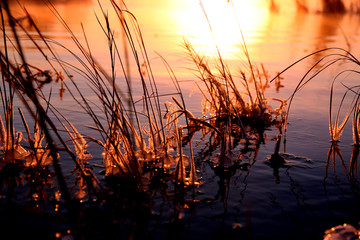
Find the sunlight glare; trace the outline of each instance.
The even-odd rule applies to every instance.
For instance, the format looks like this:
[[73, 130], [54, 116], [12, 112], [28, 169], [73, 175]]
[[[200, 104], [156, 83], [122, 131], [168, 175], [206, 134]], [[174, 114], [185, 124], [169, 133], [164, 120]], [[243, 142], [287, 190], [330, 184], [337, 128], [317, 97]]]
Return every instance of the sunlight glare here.
[[[181, 32], [179, 34], [185, 37], [192, 44], [196, 51], [199, 51], [208, 56], [214, 56], [216, 53], [216, 44], [219, 48], [223, 58], [234, 58], [234, 54], [242, 50], [239, 46], [242, 42], [241, 30], [247, 44], [255, 40], [255, 35], [261, 27], [265, 23], [269, 13], [263, 5], [265, 2], [260, 0], [254, 1], [249, 1], [243, 0], [239, 1], [213, 0], [204, 0], [200, 1], [184, 0], [183, 11], [179, 14], [177, 22], [181, 25], [179, 28]], [[211, 32], [209, 24], [210, 23], [213, 34]], [[206, 20], [207, 15], [209, 22]], [[203, 6], [204, 12], [201, 6]]]

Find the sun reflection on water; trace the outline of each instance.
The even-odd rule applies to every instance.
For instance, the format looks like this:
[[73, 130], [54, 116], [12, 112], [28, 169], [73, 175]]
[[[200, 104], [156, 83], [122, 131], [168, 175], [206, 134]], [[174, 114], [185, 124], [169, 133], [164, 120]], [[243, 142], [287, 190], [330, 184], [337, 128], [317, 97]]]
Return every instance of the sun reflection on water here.
[[222, 57], [227, 58], [234, 58], [236, 54], [241, 50], [240, 46], [243, 41], [241, 34], [243, 34], [246, 43], [250, 43], [259, 38], [254, 38], [255, 33], [259, 33], [259, 29], [263, 28], [269, 16], [269, 12], [266, 8], [267, 6], [265, 1], [217, 1], [209, 0], [197, 1], [185, 0], [183, 6], [183, 10], [176, 16], [178, 25], [178, 34], [184, 36], [193, 45], [195, 50], [199, 51], [208, 56], [216, 55], [216, 46], [219, 47]]

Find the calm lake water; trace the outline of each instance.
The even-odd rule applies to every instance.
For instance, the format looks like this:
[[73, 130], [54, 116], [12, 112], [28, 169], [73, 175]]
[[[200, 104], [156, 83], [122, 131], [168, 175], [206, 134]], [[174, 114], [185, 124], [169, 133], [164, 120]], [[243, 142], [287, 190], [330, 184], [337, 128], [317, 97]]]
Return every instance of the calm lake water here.
[[[274, 141], [268, 141], [260, 147], [258, 153], [247, 156], [251, 164], [247, 171], [239, 169], [224, 177], [218, 176], [210, 167], [202, 151], [206, 146], [199, 136], [196, 140], [196, 156], [198, 175], [203, 183], [195, 194], [195, 200], [182, 209], [181, 220], [171, 221], [173, 207], [169, 200], [164, 200], [161, 195], [154, 197], [153, 210], [159, 218], [149, 221], [143, 233], [151, 239], [322, 239], [325, 230], [340, 224], [348, 223], [357, 227], [360, 220], [360, 193], [357, 162], [351, 167], [352, 143], [351, 121], [347, 126], [338, 144], [341, 154], [328, 159], [328, 153], [331, 149], [329, 130], [329, 97], [332, 80], [343, 70], [357, 68], [340, 62], [312, 80], [295, 97], [290, 112], [286, 149], [281, 148], [287, 161], [286, 166], [275, 170], [265, 161], [274, 151]], [[213, 37], [199, 2], [194, 0], [151, 1], [141, 0], [127, 1], [127, 6], [138, 20], [152, 65], [153, 72], [160, 91], [165, 94], [175, 92], [167, 71], [158, 55], [165, 57], [181, 84], [187, 106], [195, 116], [200, 117], [202, 96], [195, 83], [197, 78], [191, 69], [194, 68], [182, 46], [183, 39], [187, 39], [195, 48], [211, 60], [216, 54], [214, 42], [218, 44], [221, 53], [235, 75], [244, 65], [245, 57], [240, 45], [242, 41], [240, 26], [252, 61], [259, 67], [262, 63], [271, 78], [297, 60], [315, 51], [332, 47], [344, 48], [359, 57], [360, 45], [360, 15], [350, 13], [342, 15], [327, 14], [315, 14], [318, 3], [313, 2], [310, 13], [297, 12], [291, 0], [280, 3], [280, 10], [276, 13], [269, 11], [269, 3], [262, 0], [250, 1], [234, 0], [235, 9], [227, 0], [202, 1], [214, 33]], [[93, 54], [106, 70], [111, 70], [106, 40], [96, 18], [100, 13], [96, 0], [55, 4], [56, 9], [78, 38], [83, 42], [82, 23]], [[44, 35], [78, 52], [69, 34], [46, 5], [26, 0], [26, 8], [34, 17]], [[298, 83], [311, 66], [328, 53], [324, 53], [306, 59], [283, 74], [282, 87], [278, 92], [273, 84], [266, 92], [266, 97], [288, 99]], [[64, 100], [53, 97], [53, 102], [82, 132], [86, 132], [92, 123], [72, 99], [69, 93], [65, 92]], [[346, 90], [341, 82], [348, 86], [358, 85], [359, 75], [345, 74], [339, 77], [334, 95], [336, 107]], [[43, 66], [43, 60], [32, 46], [25, 43], [28, 60], [39, 67]], [[61, 59], [76, 65], [76, 61], [65, 49], [58, 48], [57, 52]], [[107, 1], [101, 1], [105, 10], [109, 9], [110, 20], [117, 26], [117, 21]], [[101, 151], [94, 148], [92, 164], [101, 164]], [[80, 77], [76, 80], [82, 90], [91, 97], [91, 91]], [[141, 90], [136, 87], [139, 79], [134, 78], [134, 95], [141, 97]], [[63, 161], [64, 172], [69, 172], [73, 169]], [[114, 32], [118, 39], [122, 36], [120, 29], [115, 28]], [[269, 138], [276, 136], [276, 131], [268, 131]], [[14, 9], [21, 17], [21, 9]], [[54, 86], [54, 97], [59, 92]], [[20, 127], [22, 121], [17, 120]], [[170, 100], [164, 97], [164, 102]]]

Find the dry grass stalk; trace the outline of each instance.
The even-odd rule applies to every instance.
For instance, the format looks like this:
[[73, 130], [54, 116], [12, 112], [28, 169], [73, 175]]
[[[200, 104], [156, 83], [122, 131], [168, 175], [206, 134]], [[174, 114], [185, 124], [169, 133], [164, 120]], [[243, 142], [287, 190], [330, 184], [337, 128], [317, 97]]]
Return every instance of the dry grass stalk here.
[[[356, 106], [358, 93], [354, 89], [356, 87], [348, 87], [343, 84], [343, 86], [347, 89], [340, 101], [338, 109], [335, 118], [333, 117], [334, 85], [342, 75], [352, 73], [356, 74], [360, 73], [356, 69], [360, 64], [359, 60], [347, 50], [340, 48], [326, 48], [307, 55], [290, 65], [273, 78], [270, 82], [272, 82], [285, 72], [292, 68], [297, 64], [311, 57], [317, 56], [319, 57], [313, 65], [308, 69], [299, 82], [289, 99], [286, 113], [285, 122], [288, 122], [288, 119], [292, 102], [296, 94], [311, 81], [315, 79], [319, 75], [329, 68], [340, 62], [353, 67], [354, 68], [347, 68], [340, 71], [334, 78], [332, 82], [330, 93], [329, 116], [329, 130], [332, 142], [339, 141], [341, 135], [350, 117]], [[342, 121], [340, 123], [340, 116], [346, 96], [349, 92], [355, 93], [355, 96], [349, 105]], [[285, 123], [284, 128], [284, 142], [286, 139], [287, 125]]]
[[[331, 138], [331, 141], [334, 142], [339, 141], [339, 140], [348, 121], [354, 108], [354, 106], [352, 103], [349, 107], [341, 123], [339, 123], [339, 120], [342, 107], [347, 94], [347, 92], [344, 94], [341, 100], [338, 110], [336, 114], [335, 121], [333, 118], [333, 95], [334, 85], [333, 87], [334, 82], [333, 82], [330, 93], [329, 117], [329, 130]], [[354, 99], [353, 104], [355, 100], [356, 99]]]

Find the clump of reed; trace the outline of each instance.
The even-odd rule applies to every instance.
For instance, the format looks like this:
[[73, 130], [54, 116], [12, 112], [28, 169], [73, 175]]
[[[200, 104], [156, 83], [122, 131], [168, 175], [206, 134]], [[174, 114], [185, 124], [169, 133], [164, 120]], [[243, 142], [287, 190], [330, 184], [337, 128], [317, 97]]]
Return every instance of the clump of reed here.
[[[287, 101], [275, 98], [266, 98], [265, 93], [266, 89], [270, 87], [269, 77], [262, 64], [260, 70], [249, 61], [249, 75], [244, 71], [240, 69], [239, 74], [234, 75], [220, 55], [212, 66], [207, 59], [199, 53], [195, 51], [189, 42], [185, 41], [185, 47], [191, 60], [196, 66], [195, 71], [199, 78], [198, 86], [203, 95], [203, 100], [202, 104], [203, 112], [203, 116], [202, 121], [206, 121], [210, 126], [206, 125], [210, 131], [215, 131], [220, 139], [220, 163], [227, 159], [234, 147], [234, 139], [248, 144], [255, 141], [257, 144], [264, 142], [266, 129], [273, 127], [277, 128], [281, 137], [282, 129], [285, 122], [286, 110]], [[276, 104], [278, 106], [272, 107]]]
[[[99, 1], [101, 15], [97, 16], [100, 28], [107, 40], [111, 65], [109, 72], [95, 59], [84, 30], [84, 43], [79, 40], [57, 12], [55, 7], [48, 2], [50, 8], [70, 34], [80, 54], [43, 35], [30, 15], [24, 10], [25, 17], [29, 20], [32, 30], [31, 34], [13, 15], [6, 0], [1, 3], [3, 41], [4, 47], [0, 52], [0, 60], [2, 83], [0, 90], [5, 121], [0, 118], [0, 141], [2, 148], [2, 158], [0, 159], [1, 187], [6, 189], [10, 202], [16, 195], [16, 187], [22, 185], [22, 175], [26, 174], [31, 189], [30, 194], [35, 203], [52, 201], [57, 203], [54, 211], [58, 211], [60, 204], [65, 204], [74, 228], [74, 236], [79, 237], [81, 230], [78, 200], [95, 199], [99, 203], [106, 200], [110, 203], [113, 196], [118, 196], [118, 192], [125, 193], [130, 198], [142, 193], [156, 182], [172, 183], [183, 192], [185, 188], [199, 185], [196, 175], [194, 158], [190, 134], [186, 134], [196, 121], [194, 117], [186, 108], [180, 86], [165, 59], [164, 62], [174, 83], [174, 93], [159, 94], [140, 29], [134, 15], [128, 11], [124, 3], [111, 2], [123, 37], [116, 41], [113, 23]], [[54, 87], [57, 82], [61, 82], [60, 95], [66, 91], [94, 123], [86, 135], [79, 132], [76, 126], [67, 117], [64, 112], [60, 112], [51, 102], [52, 92], [46, 97], [42, 89]], [[35, 47], [43, 58], [49, 69], [43, 70], [28, 62], [19, 32]], [[73, 161], [74, 186], [70, 189], [60, 164], [64, 155], [68, 155]], [[15, 134], [14, 113], [14, 99], [20, 99], [24, 109], [19, 109], [27, 137], [23, 137], [22, 130]], [[71, 71], [86, 80], [97, 100], [89, 99], [79, 86]], [[101, 158], [106, 181], [106, 188], [93, 170], [92, 158]], [[56, 48], [62, 48], [75, 58], [77, 63], [65, 62], [56, 55]], [[94, 156], [88, 149], [89, 141], [96, 144], [102, 149], [102, 156]], [[135, 77], [140, 84], [135, 87], [142, 90], [140, 97], [134, 97], [133, 86]], [[48, 186], [52, 188], [52, 196], [46, 196]], [[130, 61], [136, 67], [135, 76], [130, 66]], [[162, 100], [167, 96], [172, 96], [171, 101]], [[14, 51], [10, 53], [8, 44], [12, 45]], [[120, 207], [121, 211], [127, 208], [126, 204]], [[58, 180], [56, 184], [52, 181], [54, 177]], [[10, 58], [11, 54], [15, 54], [16, 58]], [[32, 132], [29, 124], [34, 124]], [[179, 124], [180, 119], [185, 126]]]
[[[123, 42], [117, 42], [112, 26], [116, 24], [111, 22], [107, 14], [99, 2], [102, 13], [103, 22], [98, 21], [109, 44], [109, 53], [111, 65], [109, 75], [93, 57], [88, 43], [81, 44], [68, 28], [85, 60], [79, 62], [85, 70], [79, 72], [90, 84], [99, 101], [99, 105], [105, 120], [99, 119], [99, 114], [93, 111], [94, 106], [81, 91], [77, 91], [76, 82], [71, 81], [80, 98], [75, 100], [93, 120], [95, 129], [101, 135], [101, 139], [95, 140], [103, 149], [103, 161], [106, 176], [116, 176], [122, 178], [132, 178], [138, 185], [142, 185], [144, 174], [150, 177], [155, 172], [148, 173], [149, 169], [165, 171], [175, 167], [177, 169], [184, 164], [181, 134], [183, 128], [179, 127], [177, 121], [181, 114], [188, 122], [188, 115], [182, 95], [181, 89], [173, 75], [172, 77], [175, 87], [175, 92], [171, 94], [176, 104], [169, 103], [166, 105], [168, 113], [164, 119], [162, 113], [162, 97], [157, 88], [155, 79], [152, 72], [145, 45], [136, 18], [127, 9], [125, 3], [121, 3], [122, 7], [114, 1], [111, 2], [122, 32]], [[194, 185], [196, 181], [194, 165], [190, 141], [189, 159], [191, 168], [188, 173], [184, 171], [175, 171], [175, 181], [181, 184]], [[140, 79], [140, 83], [137, 88], [142, 90], [142, 97], [137, 99], [133, 95], [132, 82], [134, 78]], [[135, 64], [136, 72], [130, 74], [130, 61]], [[126, 86], [127, 92], [123, 91], [121, 86]], [[180, 98], [182, 103], [176, 100], [176, 97]], [[118, 77], [119, 72], [123, 77]], [[61, 16], [57, 15], [61, 22]], [[75, 70], [75, 66], [69, 66]], [[172, 150], [176, 149], [176, 153]]]
[[[73, 227], [74, 236], [78, 236], [80, 227], [78, 223], [79, 211], [76, 198], [81, 198], [85, 187], [88, 195], [96, 195], [101, 187], [98, 180], [84, 163], [84, 155], [76, 154], [71, 148], [71, 143], [77, 148], [81, 137], [70, 123], [71, 130], [65, 127], [66, 119], [61, 117], [55, 118], [51, 115], [57, 111], [51, 103], [51, 90], [48, 96], [41, 90], [52, 84], [61, 81], [62, 87], [66, 77], [55, 67], [55, 63], [48, 57], [48, 53], [55, 55], [47, 40], [40, 32], [30, 15], [24, 10], [25, 18], [29, 20], [32, 29], [37, 35], [32, 34], [14, 17], [7, 1], [2, 1], [0, 6], [1, 16], [2, 43], [4, 47], [0, 51], [0, 67], [2, 80], [0, 89], [0, 93], [4, 119], [0, 121], [0, 141], [2, 146], [0, 164], [2, 193], [7, 196], [7, 201], [11, 203], [17, 196], [16, 189], [25, 185], [29, 187], [28, 196], [34, 207], [46, 210], [53, 206], [52, 212], [57, 212], [62, 206], [66, 208], [70, 222]], [[60, 155], [67, 155], [73, 160], [74, 170], [83, 181], [78, 187], [78, 192], [73, 196], [67, 182], [61, 166]], [[18, 35], [22, 33], [44, 59], [44, 65], [48, 64], [49, 70], [43, 70], [29, 63], [24, 48], [22, 38]], [[27, 136], [25, 137], [20, 129], [15, 135], [15, 129], [21, 127], [14, 124], [16, 103], [20, 116]], [[63, 131], [70, 135], [70, 145], [63, 135]], [[82, 141], [80, 148], [86, 148]], [[29, 123], [34, 126], [31, 132]], [[63, 129], [59, 128], [59, 123], [63, 125]], [[27, 143], [21, 142], [24, 139]]]
[[[4, 127], [0, 129], [3, 151], [3, 161], [25, 161], [25, 167], [53, 165], [65, 201], [70, 202], [72, 198], [61, 171], [59, 152], [65, 150], [71, 157], [75, 164], [74, 172], [77, 172], [77, 192], [73, 195], [77, 200], [89, 195], [97, 196], [101, 186], [100, 181], [95, 176], [88, 162], [92, 157], [87, 148], [87, 139], [99, 145], [103, 150], [102, 158], [105, 175], [108, 179], [124, 179], [133, 183], [136, 188], [145, 189], [152, 179], [162, 174], [172, 175], [172, 179], [177, 185], [194, 186], [198, 184], [196, 177], [194, 160], [191, 141], [188, 141], [189, 149], [185, 155], [183, 137], [187, 127], [179, 126], [178, 121], [183, 115], [188, 126], [191, 113], [186, 109], [180, 86], [174, 76], [169, 76], [174, 80], [175, 91], [172, 95], [173, 103], [168, 102], [165, 106], [167, 113], [163, 117], [162, 97], [157, 88], [140, 30], [135, 17], [127, 9], [124, 3], [111, 2], [123, 35], [120, 43], [115, 40], [112, 23], [99, 1], [99, 6], [102, 12], [98, 18], [100, 26], [108, 43], [111, 66], [108, 74], [93, 56], [84, 30], [84, 44], [79, 40], [63, 20], [52, 4], [48, 2], [50, 8], [72, 37], [81, 55], [77, 54], [59, 43], [42, 35], [32, 18], [24, 11], [37, 35], [35, 39], [12, 15], [6, 0], [1, 7], [6, 11], [13, 38], [9, 37], [10, 31], [3, 15], [4, 51], [1, 56], [3, 86], [2, 91], [2, 101], [6, 118]], [[43, 94], [42, 89], [53, 82], [61, 82], [61, 94], [66, 90], [93, 121], [94, 125], [88, 131], [94, 130], [100, 138], [79, 133], [74, 124], [51, 104], [50, 97]], [[13, 120], [13, 100], [17, 94], [34, 120], [35, 126], [32, 134], [21, 110], [21, 114], [27, 134], [27, 152], [21, 143], [22, 133], [15, 134]], [[51, 70], [43, 70], [28, 63], [18, 33], [20, 29], [44, 58]], [[87, 80], [97, 99], [96, 103], [88, 99], [78, 86], [71, 73], [72, 70]], [[53, 46], [65, 49], [78, 61], [78, 65], [65, 62], [57, 57]], [[142, 97], [134, 98], [132, 86], [134, 77], [130, 71], [130, 61], [135, 62], [136, 78], [140, 80], [140, 85], [135, 87], [142, 89]], [[8, 41], [14, 46], [22, 62], [19, 64], [8, 57]], [[68, 133], [69, 140], [64, 140], [61, 131]], [[126, 86], [126, 92], [121, 86]], [[47, 141], [43, 147], [43, 140]]]
[[[218, 47], [215, 43], [215, 55], [211, 61], [193, 48], [189, 41], [184, 40], [184, 47], [190, 60], [195, 66], [194, 71], [198, 78], [197, 84], [203, 96], [202, 108], [203, 110], [203, 116], [201, 124], [206, 127], [209, 131], [215, 132], [220, 140], [220, 145], [219, 164], [223, 166], [226, 161], [231, 163], [231, 152], [234, 148], [237, 142], [243, 141], [247, 145], [251, 142], [257, 145], [264, 142], [266, 129], [273, 127], [277, 127], [279, 139], [281, 137], [285, 121], [287, 101], [275, 98], [269, 98], [265, 96], [266, 89], [270, 87], [270, 80], [268, 74], [263, 65], [259, 68], [252, 62], [246, 44], [244, 37], [240, 47], [243, 51], [245, 65], [244, 69], [239, 69], [236, 74], [228, 66]], [[204, 14], [209, 25], [209, 29], [213, 34], [210, 20], [206, 13], [204, 6], [202, 6]], [[277, 91], [281, 85], [279, 75], [275, 84]], [[241, 27], [239, 30], [243, 37]]]

